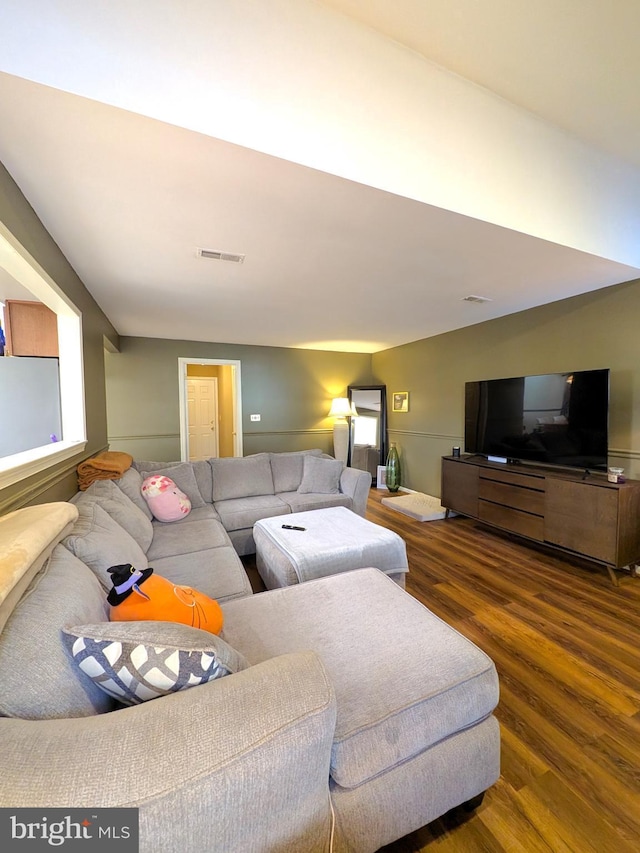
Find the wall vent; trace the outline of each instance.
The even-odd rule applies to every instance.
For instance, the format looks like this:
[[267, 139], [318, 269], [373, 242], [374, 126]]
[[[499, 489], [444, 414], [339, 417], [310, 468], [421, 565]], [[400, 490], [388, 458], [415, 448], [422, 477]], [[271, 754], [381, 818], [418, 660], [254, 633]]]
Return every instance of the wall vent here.
[[203, 258], [227, 261], [237, 263], [244, 263], [245, 255], [241, 254], [237, 254], [215, 250], [209, 250], [200, 248], [197, 252], [198, 256]]
[[492, 300], [491, 298], [482, 296], [474, 295], [467, 295], [469, 296], [463, 297], [462, 301], [477, 303], [482, 303], [491, 302]]

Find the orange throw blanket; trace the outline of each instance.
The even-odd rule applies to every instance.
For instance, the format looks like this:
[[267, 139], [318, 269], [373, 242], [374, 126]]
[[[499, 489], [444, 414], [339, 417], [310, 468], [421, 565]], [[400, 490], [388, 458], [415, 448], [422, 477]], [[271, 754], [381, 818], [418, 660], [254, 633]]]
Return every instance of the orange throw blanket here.
[[129, 453], [117, 451], [104, 451], [78, 465], [77, 469], [79, 489], [86, 490], [95, 480], [119, 479], [131, 466], [133, 458]]

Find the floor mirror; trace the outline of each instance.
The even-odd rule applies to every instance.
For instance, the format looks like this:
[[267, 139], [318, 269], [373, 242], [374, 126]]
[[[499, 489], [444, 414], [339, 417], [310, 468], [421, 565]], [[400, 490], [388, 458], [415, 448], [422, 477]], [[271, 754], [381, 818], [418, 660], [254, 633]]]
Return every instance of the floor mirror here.
[[377, 470], [379, 465], [384, 465], [386, 460], [386, 434], [387, 430], [386, 401], [386, 385], [349, 385], [348, 396], [357, 414], [350, 418], [349, 466], [371, 473], [373, 485], [377, 482]]

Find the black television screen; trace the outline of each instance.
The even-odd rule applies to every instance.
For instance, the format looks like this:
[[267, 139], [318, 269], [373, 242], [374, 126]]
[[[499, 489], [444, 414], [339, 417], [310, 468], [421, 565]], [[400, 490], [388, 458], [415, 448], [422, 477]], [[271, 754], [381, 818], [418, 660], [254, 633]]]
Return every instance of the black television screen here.
[[606, 469], [608, 448], [609, 369], [600, 369], [574, 372], [468, 382], [465, 386], [465, 452], [515, 460], [592, 469]]

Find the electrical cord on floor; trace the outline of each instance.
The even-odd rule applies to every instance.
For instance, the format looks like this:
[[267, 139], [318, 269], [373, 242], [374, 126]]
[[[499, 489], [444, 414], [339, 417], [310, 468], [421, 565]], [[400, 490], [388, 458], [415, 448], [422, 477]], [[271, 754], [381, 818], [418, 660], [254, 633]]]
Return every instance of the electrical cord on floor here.
[[335, 814], [332, 802], [330, 792], [329, 795], [329, 802], [331, 814], [331, 824], [329, 844], [329, 849], [328, 853], [333, 853], [334, 845], [335, 819]]

